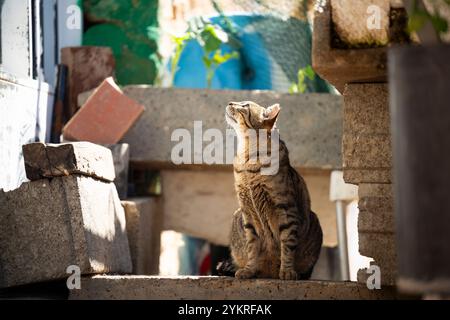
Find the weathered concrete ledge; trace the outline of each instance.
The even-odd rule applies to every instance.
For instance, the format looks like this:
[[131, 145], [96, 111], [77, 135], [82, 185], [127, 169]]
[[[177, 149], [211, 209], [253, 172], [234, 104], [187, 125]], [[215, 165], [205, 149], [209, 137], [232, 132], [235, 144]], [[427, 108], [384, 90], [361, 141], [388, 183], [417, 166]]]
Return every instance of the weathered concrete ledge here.
[[332, 47], [332, 34], [331, 11], [329, 0], [323, 10], [323, 12], [315, 12], [312, 52], [312, 64], [314, 69], [318, 74], [336, 87], [343, 94], [345, 84], [359, 82], [386, 82], [387, 58], [386, 52], [386, 47], [381, 47], [365, 49], [337, 49]]
[[102, 146], [87, 142], [72, 142], [74, 143], [54, 144], [35, 143], [27, 144], [22, 146], [27, 178], [33, 181], [48, 178], [67, 176], [73, 174], [78, 174], [103, 180], [111, 183], [116, 178], [112, 154], [110, 150]]
[[353, 282], [303, 281], [286, 281], [270, 279], [262, 279], [240, 280], [228, 277], [167, 277], [145, 276], [96, 276], [82, 278], [80, 290], [71, 290], [70, 299], [79, 300], [97, 299], [102, 300], [124, 300], [128, 299], [145, 300], [269, 300], [316, 300], [321, 299], [334, 300], [357, 299], [375, 300], [384, 299], [396, 299], [395, 288], [386, 286], [379, 290], [369, 290], [366, 285]]
[[[282, 109], [277, 125], [280, 130], [281, 138], [286, 142], [289, 149], [291, 162], [295, 168], [318, 169], [330, 169], [342, 167], [341, 152], [342, 128], [342, 98], [336, 95], [320, 94], [291, 95], [268, 91], [246, 91], [155, 88], [148, 86], [129, 86], [124, 88], [124, 93], [145, 106], [146, 110], [138, 121], [125, 136], [122, 142], [130, 144], [132, 162], [142, 164], [148, 168], [160, 169], [174, 167], [171, 158], [172, 147], [176, 145], [179, 141], [171, 142], [171, 135], [175, 129], [186, 128], [190, 133], [192, 142], [194, 134], [194, 121], [202, 121], [203, 134], [209, 128], [216, 128], [222, 131], [225, 145], [225, 130], [227, 126], [224, 115], [225, 106], [231, 101], [251, 100], [265, 106], [280, 102]], [[202, 165], [189, 165], [182, 168], [194, 168]], [[224, 167], [231, 168], [231, 165], [218, 165]], [[211, 142], [204, 142], [204, 147]]]

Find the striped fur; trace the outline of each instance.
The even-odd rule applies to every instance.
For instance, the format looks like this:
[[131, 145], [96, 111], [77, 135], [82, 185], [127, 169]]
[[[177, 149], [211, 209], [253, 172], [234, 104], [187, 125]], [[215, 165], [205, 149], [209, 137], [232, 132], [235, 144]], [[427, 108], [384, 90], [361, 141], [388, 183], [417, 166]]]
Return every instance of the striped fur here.
[[322, 244], [322, 231], [316, 214], [311, 211], [310, 197], [304, 180], [289, 164], [288, 151], [284, 142], [280, 140], [279, 147], [279, 171], [274, 175], [261, 175], [259, 171], [262, 165], [258, 162], [250, 165], [248, 154], [249, 146], [248, 129], [267, 129], [268, 135], [274, 126], [280, 109], [278, 105], [273, 106], [266, 109], [252, 102], [229, 103], [226, 112], [227, 121], [235, 130], [238, 137], [238, 151], [234, 165], [235, 187], [240, 207], [234, 214], [231, 235], [231, 253], [236, 270], [235, 277], [240, 278], [278, 278], [287, 280], [308, 279], [318, 258]]

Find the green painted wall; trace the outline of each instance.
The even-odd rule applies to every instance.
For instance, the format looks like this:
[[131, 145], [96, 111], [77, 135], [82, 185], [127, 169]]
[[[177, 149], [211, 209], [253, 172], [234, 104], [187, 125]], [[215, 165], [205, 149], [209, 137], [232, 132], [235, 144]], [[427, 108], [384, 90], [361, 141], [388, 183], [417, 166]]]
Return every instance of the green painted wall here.
[[158, 0], [83, 0], [83, 7], [85, 18], [85, 25], [86, 29], [83, 36], [83, 45], [108, 46], [112, 48], [116, 61], [116, 77], [120, 85], [137, 84], [153, 84], [157, 75], [161, 62], [160, 58], [157, 52], [158, 34]]

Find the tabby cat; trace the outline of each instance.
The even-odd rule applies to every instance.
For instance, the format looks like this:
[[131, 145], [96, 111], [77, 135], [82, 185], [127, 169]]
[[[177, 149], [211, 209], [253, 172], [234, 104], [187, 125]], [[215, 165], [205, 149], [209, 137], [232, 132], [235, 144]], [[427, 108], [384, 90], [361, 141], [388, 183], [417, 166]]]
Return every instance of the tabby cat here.
[[[269, 144], [280, 109], [278, 104], [265, 109], [254, 102], [246, 101], [244, 102], [231, 102], [226, 108], [226, 120], [235, 129], [238, 139], [238, 152], [234, 162], [235, 187], [240, 207], [233, 215], [231, 238], [231, 250], [232, 262], [224, 263], [218, 267], [219, 274], [229, 274], [230, 268], [234, 271], [235, 277], [243, 279], [256, 277], [261, 278], [278, 278], [286, 280], [309, 279], [319, 255], [322, 244], [322, 230], [318, 219], [315, 213], [311, 211], [310, 196], [303, 178], [289, 164], [288, 151], [284, 142], [279, 139], [279, 169], [274, 175], [261, 175], [262, 161], [250, 162], [250, 145], [249, 132], [255, 129], [258, 134], [267, 134], [267, 140]], [[258, 129], [267, 129], [262, 132]]]

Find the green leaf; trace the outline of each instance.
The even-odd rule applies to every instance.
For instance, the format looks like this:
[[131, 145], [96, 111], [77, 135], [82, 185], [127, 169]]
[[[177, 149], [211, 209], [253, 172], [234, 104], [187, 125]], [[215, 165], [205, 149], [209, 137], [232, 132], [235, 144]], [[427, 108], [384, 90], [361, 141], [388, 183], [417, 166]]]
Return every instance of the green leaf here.
[[204, 29], [201, 31], [200, 36], [204, 49], [207, 53], [214, 52], [214, 51], [219, 49], [222, 43], [222, 42], [216, 34], [214, 27], [210, 25], [206, 25]]
[[211, 68], [213, 61], [207, 57], [205, 56], [203, 56], [202, 59], [204, 64], [207, 69]]
[[227, 53], [223, 55], [221, 54], [219, 50], [217, 50], [213, 56], [212, 59], [215, 64], [219, 65], [224, 63], [231, 59], [238, 58], [239, 56], [240, 55], [236, 52]]
[[312, 81], [314, 80], [315, 76], [315, 72], [311, 66], [310, 65], [304, 68], [304, 72], [305, 76], [311, 80]]
[[295, 94], [299, 92], [297, 84], [293, 83], [289, 88], [289, 93], [291, 94]]

